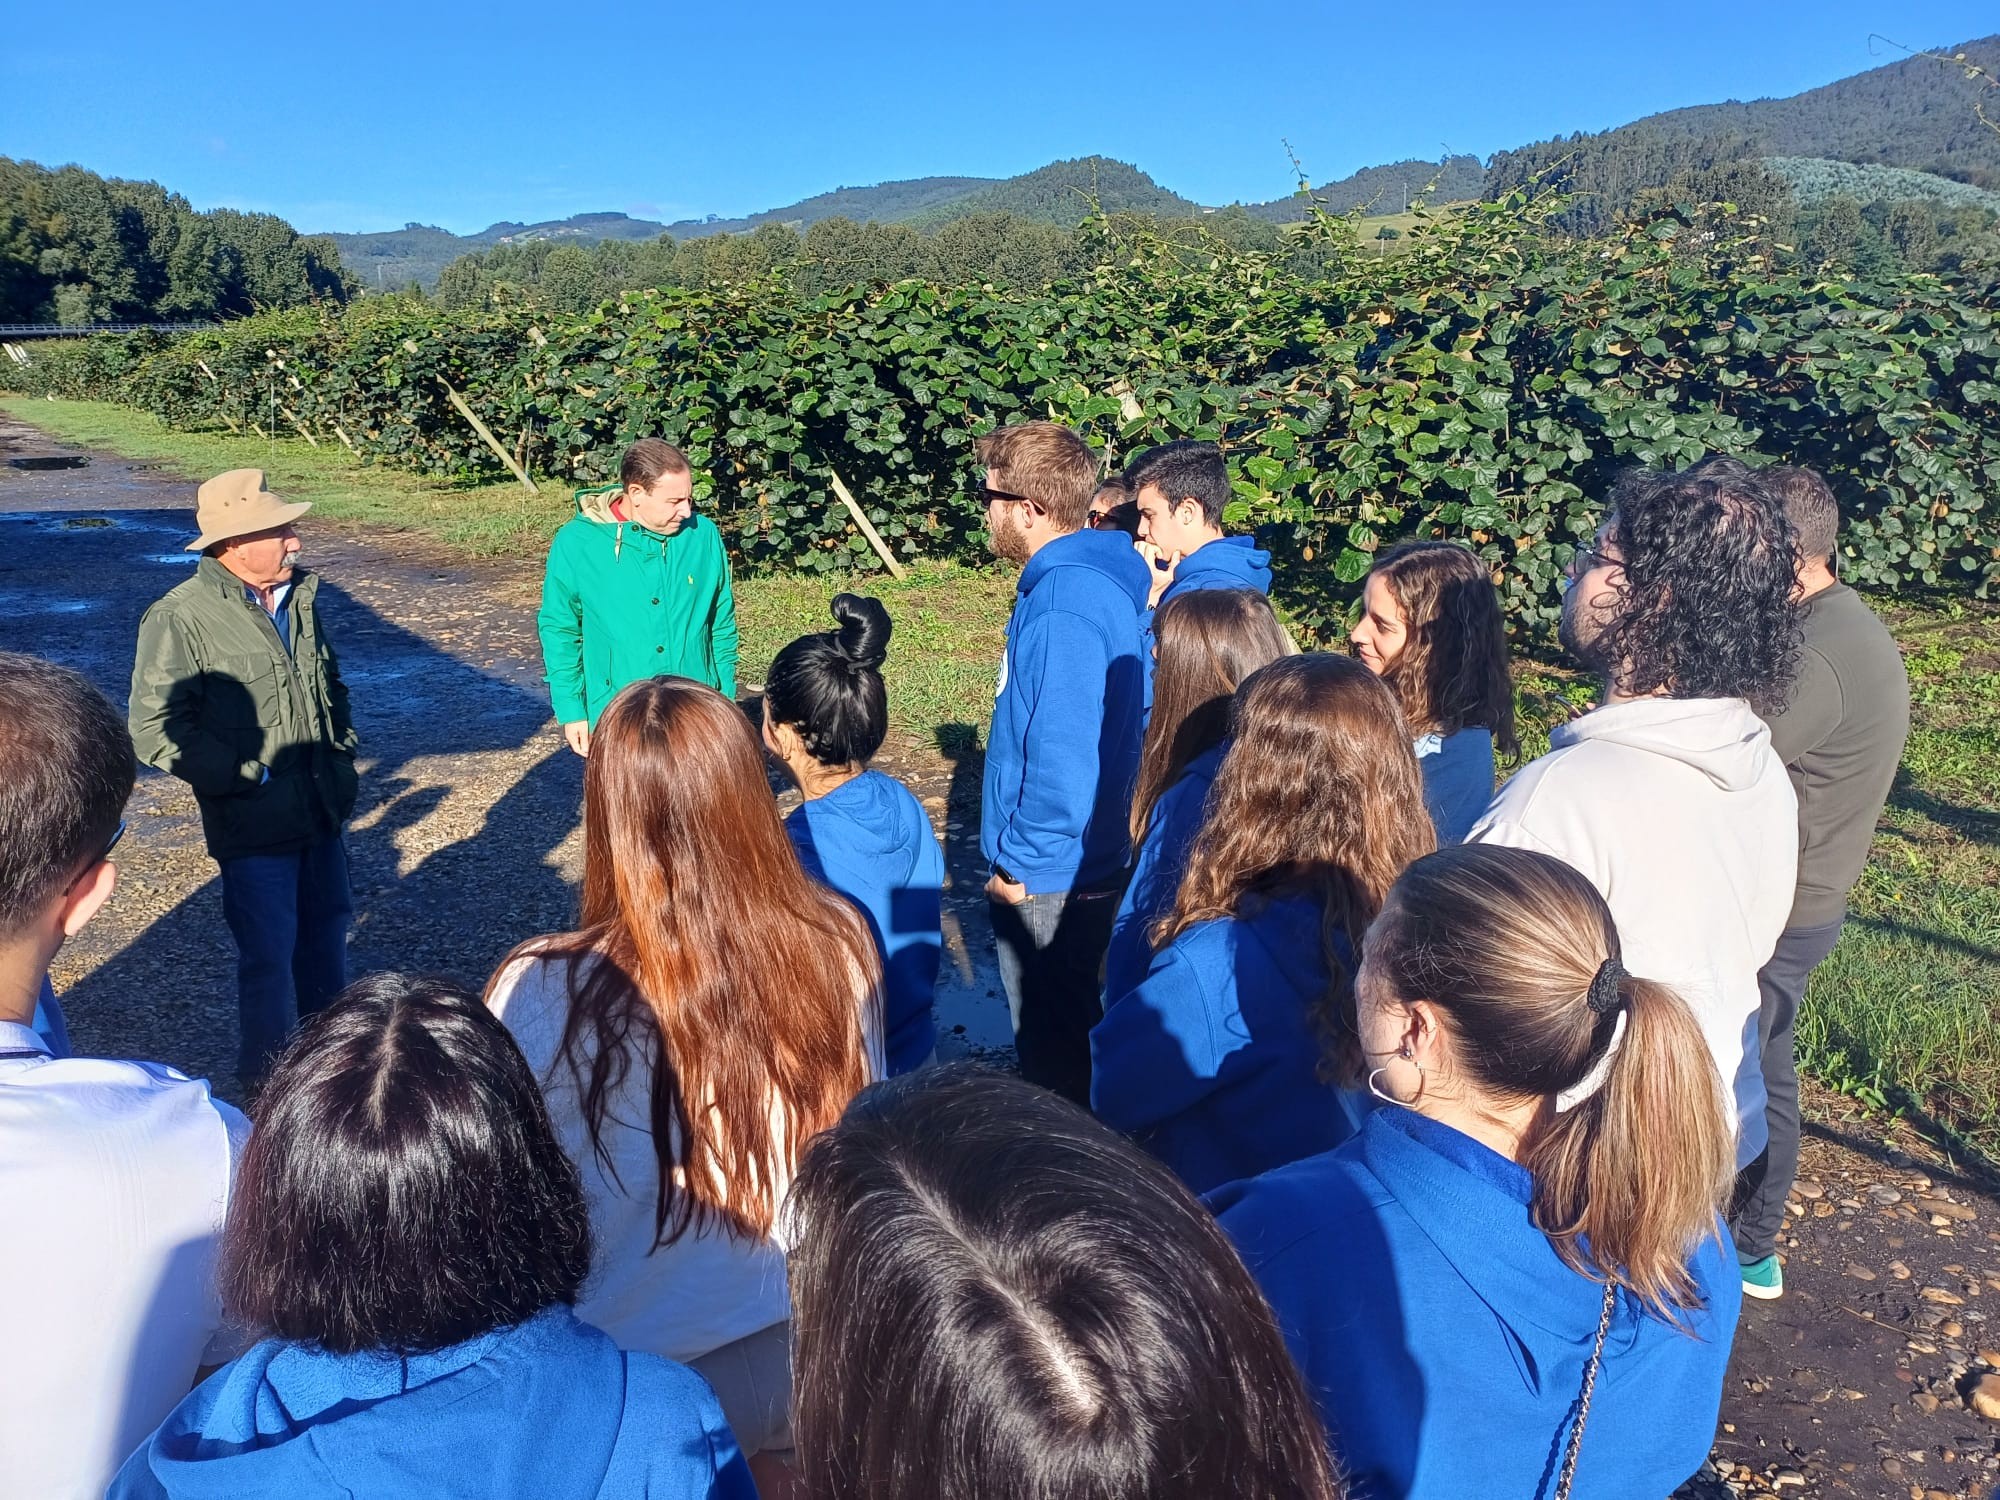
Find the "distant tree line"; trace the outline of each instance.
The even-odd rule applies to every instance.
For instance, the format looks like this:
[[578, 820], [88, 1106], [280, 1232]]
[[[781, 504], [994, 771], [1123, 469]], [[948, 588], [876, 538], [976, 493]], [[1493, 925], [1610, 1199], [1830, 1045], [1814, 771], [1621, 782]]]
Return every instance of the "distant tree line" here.
[[1732, 204], [1765, 223], [1761, 237], [1777, 257], [1811, 265], [1834, 265], [1870, 273], [1897, 266], [1920, 270], [1955, 270], [1968, 264], [2000, 261], [2000, 223], [1993, 194], [1923, 173], [1796, 158], [1759, 159], [1749, 138], [1738, 136], [1680, 137], [1628, 129], [1603, 135], [1573, 138], [1497, 154], [1489, 168], [1487, 196], [1495, 200], [1517, 189], [1560, 191], [1571, 196], [1570, 204], [1550, 222], [1560, 231], [1583, 238], [1606, 233], [1623, 222], [1650, 217], [1675, 204]]
[[1235, 250], [1276, 251], [1285, 243], [1283, 230], [1234, 208], [1196, 217], [1160, 219], [1138, 214], [1115, 215], [1108, 221], [1066, 229], [1006, 211], [980, 211], [925, 229], [902, 223], [858, 223], [843, 217], [818, 220], [802, 234], [787, 224], [766, 224], [747, 234], [718, 234], [677, 241], [667, 234], [648, 241], [606, 240], [589, 246], [547, 239], [507, 244], [460, 257], [442, 270], [434, 295], [447, 310], [524, 302], [580, 313], [608, 297], [645, 288], [708, 288], [745, 283], [781, 269], [806, 293], [917, 278], [949, 286], [991, 285], [1022, 290], [1042, 289], [1085, 272], [1103, 255], [1103, 234], [1141, 228], [1178, 237], [1190, 246], [1211, 242]]
[[198, 212], [183, 198], [154, 183], [105, 178], [75, 166], [53, 169], [0, 156], [0, 320], [70, 322], [216, 319], [316, 302], [344, 302], [357, 288], [325, 236], [303, 236], [278, 216], [223, 209]]

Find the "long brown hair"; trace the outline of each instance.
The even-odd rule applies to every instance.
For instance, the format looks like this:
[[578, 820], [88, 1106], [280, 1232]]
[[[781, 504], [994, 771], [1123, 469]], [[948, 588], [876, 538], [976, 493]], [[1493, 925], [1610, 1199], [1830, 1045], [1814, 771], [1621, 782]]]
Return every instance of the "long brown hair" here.
[[[1625, 974], [1594, 1009], [1589, 997], [1603, 965], [1621, 955], [1616, 925], [1601, 895], [1581, 873], [1539, 852], [1483, 844], [1446, 848], [1415, 863], [1398, 881], [1366, 941], [1366, 967], [1401, 1001], [1428, 1000], [1448, 1018], [1452, 1063], [1480, 1091], [1512, 1099], [1549, 1098], [1586, 1084], [1595, 1069], [1606, 1067], [1600, 1086], [1530, 1136], [1521, 1160], [1534, 1176], [1533, 1218], [1565, 1261], [1583, 1275], [1624, 1286], [1669, 1322], [1698, 1295], [1686, 1263], [1701, 1241], [1717, 1232], [1717, 1213], [1734, 1180], [1734, 1148], [1721, 1081], [1692, 1010], [1672, 989]], [[1627, 1016], [1624, 1034], [1606, 1064], [1621, 1008]]]
[[1157, 656], [1153, 680], [1153, 703], [1145, 734], [1129, 826], [1134, 848], [1143, 840], [1158, 798], [1181, 777], [1193, 760], [1226, 739], [1231, 700], [1239, 684], [1255, 670], [1289, 653], [1289, 643], [1265, 596], [1250, 589], [1203, 589], [1169, 597], [1153, 616]]
[[1351, 975], [1341, 950], [1359, 956], [1363, 937], [1395, 879], [1411, 861], [1436, 847], [1434, 828], [1423, 801], [1421, 776], [1404, 722], [1386, 686], [1357, 661], [1334, 654], [1311, 653], [1283, 658], [1254, 672], [1238, 690], [1230, 750], [1220, 769], [1172, 911], [1151, 933], [1156, 950], [1198, 922], [1238, 916], [1251, 895], [1307, 892], [1323, 905], [1322, 943], [1333, 984], [1321, 1007], [1321, 1020], [1340, 1050], [1358, 1057]]
[[[603, 1127], [612, 1098], [636, 1064], [650, 1075], [650, 1128], [658, 1164], [656, 1230], [660, 1245], [714, 1222], [741, 1239], [768, 1236], [782, 1192], [807, 1138], [835, 1121], [848, 1100], [870, 1080], [861, 1007], [879, 1003], [880, 967], [872, 939], [848, 903], [806, 875], [779, 819], [754, 733], [738, 707], [713, 690], [683, 678], [659, 677], [630, 685], [614, 698], [594, 732], [585, 775], [585, 851], [581, 930], [517, 947], [501, 973], [520, 957], [566, 960], [569, 1003], [561, 1053], [576, 1077], [594, 1152], [609, 1170]], [[784, 1125], [772, 1124], [775, 1099]]]
[[1486, 564], [1468, 548], [1453, 542], [1422, 541], [1400, 544], [1383, 554], [1370, 573], [1384, 582], [1402, 612], [1407, 633], [1404, 646], [1384, 673], [1414, 734], [1448, 736], [1468, 726], [1490, 731], [1497, 753], [1511, 760], [1520, 756], [1504, 623], [1496, 590]]

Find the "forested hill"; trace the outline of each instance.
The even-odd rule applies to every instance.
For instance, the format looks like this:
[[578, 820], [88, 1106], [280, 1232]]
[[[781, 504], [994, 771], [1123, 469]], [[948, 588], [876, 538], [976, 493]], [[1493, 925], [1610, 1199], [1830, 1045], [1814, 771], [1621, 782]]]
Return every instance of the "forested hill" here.
[[[1694, 106], [1649, 116], [1609, 131], [1561, 137], [1494, 154], [1487, 173], [1486, 196], [1493, 197], [1539, 177], [1592, 198], [1571, 227], [1588, 233], [1624, 213], [1639, 192], [1671, 183], [1680, 174], [1713, 171], [1726, 164], [1773, 157], [1812, 158], [1913, 169], [1987, 189], [2000, 189], [2000, 131], [1986, 121], [2000, 121], [2000, 90], [1966, 76], [1964, 68], [1932, 57], [1909, 57], [1792, 97]], [[1942, 49], [1986, 70], [1988, 80], [2000, 70], [2000, 35]]]

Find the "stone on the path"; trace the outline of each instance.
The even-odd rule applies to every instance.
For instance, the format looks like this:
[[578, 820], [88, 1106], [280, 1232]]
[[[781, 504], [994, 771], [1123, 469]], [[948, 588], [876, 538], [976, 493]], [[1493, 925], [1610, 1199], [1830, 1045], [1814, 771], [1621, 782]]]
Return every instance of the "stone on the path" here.
[[1990, 1420], [2000, 1421], [2000, 1374], [1988, 1373], [1978, 1378], [1967, 1391], [1966, 1404], [1975, 1413]]
[[1937, 1397], [1927, 1392], [1918, 1392], [1911, 1397], [1912, 1403], [1921, 1411], [1927, 1414], [1935, 1412], [1940, 1404]]
[[1968, 1206], [1937, 1197], [1927, 1197], [1918, 1200], [1917, 1207], [1935, 1216], [1954, 1222], [1974, 1222], [1978, 1216], [1976, 1210]]
[[1871, 1282], [1876, 1279], [1876, 1273], [1859, 1263], [1850, 1261], [1845, 1268], [1845, 1274], [1850, 1277], [1865, 1282]]
[[1942, 1306], [1962, 1306], [1965, 1299], [1960, 1295], [1945, 1288], [1936, 1286], [1928, 1286], [1921, 1289], [1919, 1296], [1923, 1301]]
[[1906, 1280], [1911, 1279], [1912, 1274], [1908, 1267], [1901, 1260], [1890, 1262], [1888, 1268], [1893, 1278], [1900, 1280]]
[[1824, 1195], [1824, 1187], [1818, 1180], [1801, 1178], [1794, 1184], [1794, 1193], [1800, 1198], [1811, 1201], [1821, 1199]]
[[1990, 1347], [1982, 1347], [1976, 1351], [1976, 1357], [1992, 1369], [2000, 1370], [2000, 1351]]

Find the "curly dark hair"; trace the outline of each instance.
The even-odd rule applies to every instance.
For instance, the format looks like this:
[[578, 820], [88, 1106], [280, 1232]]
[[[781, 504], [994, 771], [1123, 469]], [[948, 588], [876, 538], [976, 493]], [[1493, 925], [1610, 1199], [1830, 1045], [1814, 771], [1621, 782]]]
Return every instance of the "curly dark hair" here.
[[1795, 539], [1781, 503], [1758, 473], [1734, 458], [1712, 456], [1681, 472], [1629, 470], [1614, 483], [1604, 544], [1617, 552], [1622, 568], [1614, 586], [1619, 600], [1594, 640], [1578, 641], [1571, 619], [1576, 600], [1565, 610], [1564, 643], [1590, 664], [1615, 676], [1619, 691], [1636, 696], [1664, 691], [1681, 698], [1739, 697], [1762, 713], [1783, 705], [1795, 673], [1800, 647], [1800, 613], [1793, 599]]

